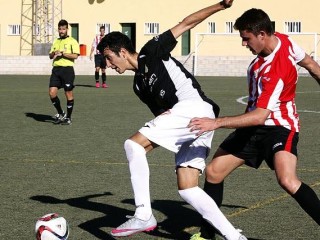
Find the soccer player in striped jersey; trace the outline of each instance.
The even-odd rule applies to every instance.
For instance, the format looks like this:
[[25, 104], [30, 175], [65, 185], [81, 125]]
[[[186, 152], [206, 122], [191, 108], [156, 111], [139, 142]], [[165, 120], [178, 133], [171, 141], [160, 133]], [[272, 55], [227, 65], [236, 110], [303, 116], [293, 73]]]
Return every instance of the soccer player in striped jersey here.
[[102, 88], [107, 88], [108, 86], [106, 83], [106, 62], [104, 58], [103, 53], [99, 53], [101, 52], [97, 49], [97, 46], [101, 40], [105, 35], [105, 26], [100, 26], [99, 30], [100, 32], [100, 34], [96, 35], [94, 39], [93, 40], [90, 55], [90, 60], [92, 60], [94, 54], [95, 72], [95, 84], [96, 88], [100, 88], [100, 84], [99, 77], [100, 71], [101, 69]]
[[[302, 208], [316, 223], [320, 225], [320, 202], [315, 192], [298, 178], [296, 173], [297, 159], [297, 148], [300, 125], [295, 100], [295, 95], [298, 78], [297, 65], [305, 68], [318, 83], [320, 83], [320, 66], [294, 42], [286, 35], [275, 32], [268, 15], [262, 9], [250, 9], [236, 20], [234, 28], [239, 31], [243, 46], [247, 47], [256, 57], [249, 66], [247, 73], [249, 96], [245, 113], [237, 116], [221, 117], [213, 119], [207, 118], [196, 118], [191, 120], [189, 127], [200, 136], [204, 133], [221, 128], [235, 128], [236, 130], [227, 137], [220, 146], [206, 169], [206, 178], [204, 189], [216, 202], [220, 207], [223, 196], [223, 181], [233, 170], [244, 164], [257, 169], [264, 159], [270, 168], [274, 169], [278, 182], [282, 188], [294, 198]], [[212, 238], [213, 229], [204, 222], [200, 232], [203, 239]]]
[[122, 224], [111, 231], [112, 235], [116, 237], [126, 236], [143, 231], [151, 231], [157, 226], [157, 222], [153, 215], [151, 206], [149, 184], [149, 169], [146, 154], [159, 146], [163, 147], [175, 153], [175, 157], [178, 191], [181, 197], [192, 206], [213, 226], [218, 229], [227, 240], [246, 240], [245, 236], [241, 235], [225, 217], [212, 199], [198, 186], [199, 174], [205, 169], [205, 161], [211, 146], [213, 131], [197, 137], [195, 133], [190, 132], [188, 124], [193, 117], [217, 117], [220, 108], [211, 100], [206, 97], [195, 77], [186, 70], [182, 64], [172, 57], [170, 53], [177, 43], [176, 39], [186, 31], [194, 27], [208, 17], [215, 13], [232, 6], [232, 0], [225, 0], [189, 15], [174, 27], [148, 41], [137, 54], [129, 38], [120, 32], [111, 32], [102, 39], [98, 46], [99, 51], [104, 52], [108, 66], [121, 74], [128, 70], [135, 71], [133, 87], [135, 93], [149, 108], [155, 117], [129, 138], [125, 142], [124, 146], [129, 165], [136, 208], [134, 215]]

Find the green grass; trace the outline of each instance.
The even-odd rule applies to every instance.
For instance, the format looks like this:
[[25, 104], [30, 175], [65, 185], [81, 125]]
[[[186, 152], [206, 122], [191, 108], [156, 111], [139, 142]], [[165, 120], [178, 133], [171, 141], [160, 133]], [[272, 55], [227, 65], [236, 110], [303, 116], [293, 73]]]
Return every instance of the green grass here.
[[[53, 125], [50, 116], [56, 114], [48, 96], [48, 76], [17, 76], [0, 76], [1, 135], [0, 144], [1, 153], [0, 158], [1, 180], [0, 239], [25, 240], [34, 239], [34, 226], [37, 218], [47, 213], [56, 212], [64, 216], [70, 224], [70, 240], [112, 239], [109, 234], [110, 230], [123, 222], [126, 215], [132, 214], [134, 210], [129, 172], [123, 148], [124, 141], [139, 129], [152, 116], [146, 106], [142, 104], [132, 91], [132, 77], [112, 76], [108, 78], [110, 89], [95, 89], [92, 76], [76, 76], [75, 103], [72, 126]], [[320, 228], [302, 211], [295, 201], [278, 186], [273, 172], [264, 166], [258, 170], [245, 167], [237, 169], [225, 182], [225, 192], [222, 210], [236, 227], [243, 229], [246, 236], [255, 239], [295, 240], [300, 239], [320, 239]], [[159, 223], [159, 229], [151, 234], [139, 233], [129, 239], [189, 239], [190, 235], [198, 230], [199, 215], [179, 197], [176, 187], [173, 153], [160, 148], [148, 155], [151, 174], [150, 182], [154, 213]], [[302, 128], [300, 133], [298, 175], [320, 195], [320, 177], [319, 126], [320, 106], [319, 87], [312, 78], [301, 78], [298, 86], [297, 103], [300, 114]], [[235, 100], [246, 95], [246, 80], [242, 78], [227, 78], [199, 77], [203, 90], [221, 106], [221, 115], [241, 114], [246, 107]], [[218, 145], [230, 131], [221, 129], [215, 133], [210, 159]], [[65, 109], [65, 98], [61, 89], [59, 96]], [[204, 180], [201, 176], [201, 187]]]

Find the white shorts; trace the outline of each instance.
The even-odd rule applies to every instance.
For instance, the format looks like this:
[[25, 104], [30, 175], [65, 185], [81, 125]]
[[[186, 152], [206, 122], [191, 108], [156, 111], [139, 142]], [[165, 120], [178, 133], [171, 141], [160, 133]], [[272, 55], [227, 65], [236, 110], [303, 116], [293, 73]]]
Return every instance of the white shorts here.
[[201, 100], [186, 100], [177, 103], [174, 107], [165, 113], [146, 123], [139, 131], [142, 134], [151, 141], [175, 153], [176, 166], [197, 168], [202, 172], [205, 167], [205, 161], [210, 151], [213, 135], [213, 131], [205, 133], [200, 136], [196, 136], [196, 132], [191, 132], [189, 127], [187, 127], [191, 119], [195, 117], [204, 117], [215, 118], [215, 116], [211, 105]]

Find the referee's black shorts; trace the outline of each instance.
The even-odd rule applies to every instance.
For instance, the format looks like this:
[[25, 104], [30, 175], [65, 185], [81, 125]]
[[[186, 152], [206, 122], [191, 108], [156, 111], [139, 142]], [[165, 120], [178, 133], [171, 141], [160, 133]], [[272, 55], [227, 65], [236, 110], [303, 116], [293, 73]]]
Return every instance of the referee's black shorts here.
[[220, 148], [233, 155], [244, 160], [245, 160], [245, 164], [251, 167], [258, 168], [261, 164], [264, 159], [268, 165], [272, 169], [274, 169], [273, 158], [276, 152], [284, 150], [289, 152], [297, 156], [297, 146], [299, 139], [299, 132], [293, 132], [281, 126], [259, 126], [257, 127], [250, 127], [238, 129], [233, 132], [224, 140], [220, 146]]
[[52, 69], [52, 73], [50, 79], [49, 87], [57, 87], [58, 89], [63, 88], [64, 88], [65, 91], [71, 91], [74, 87], [75, 74], [74, 69], [72, 66], [69, 66], [65, 67], [53, 67]]

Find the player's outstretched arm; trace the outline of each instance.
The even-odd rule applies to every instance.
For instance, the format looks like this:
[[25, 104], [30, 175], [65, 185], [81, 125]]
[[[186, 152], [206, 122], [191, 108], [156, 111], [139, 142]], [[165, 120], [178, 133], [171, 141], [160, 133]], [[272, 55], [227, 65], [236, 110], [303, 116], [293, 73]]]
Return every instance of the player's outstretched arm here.
[[205, 132], [215, 130], [219, 128], [237, 128], [248, 127], [252, 126], [263, 125], [268, 116], [270, 115], [271, 111], [267, 109], [259, 108], [254, 109], [256, 110], [239, 115], [235, 116], [231, 116], [221, 117], [213, 119], [209, 118], [193, 118], [188, 125], [191, 131], [197, 131], [196, 135], [200, 135]]
[[172, 28], [171, 27], [171, 31], [174, 37], [177, 38], [181, 35], [186, 31], [193, 28], [194, 27], [210, 16], [218, 12], [227, 8], [231, 7], [233, 3], [233, 0], [223, 0], [215, 4], [200, 10], [190, 15], [185, 18], [178, 24]]
[[320, 86], [320, 68], [319, 64], [315, 61], [307, 54], [306, 55], [303, 60], [298, 63], [298, 65], [306, 69], [310, 74], [318, 83]]

